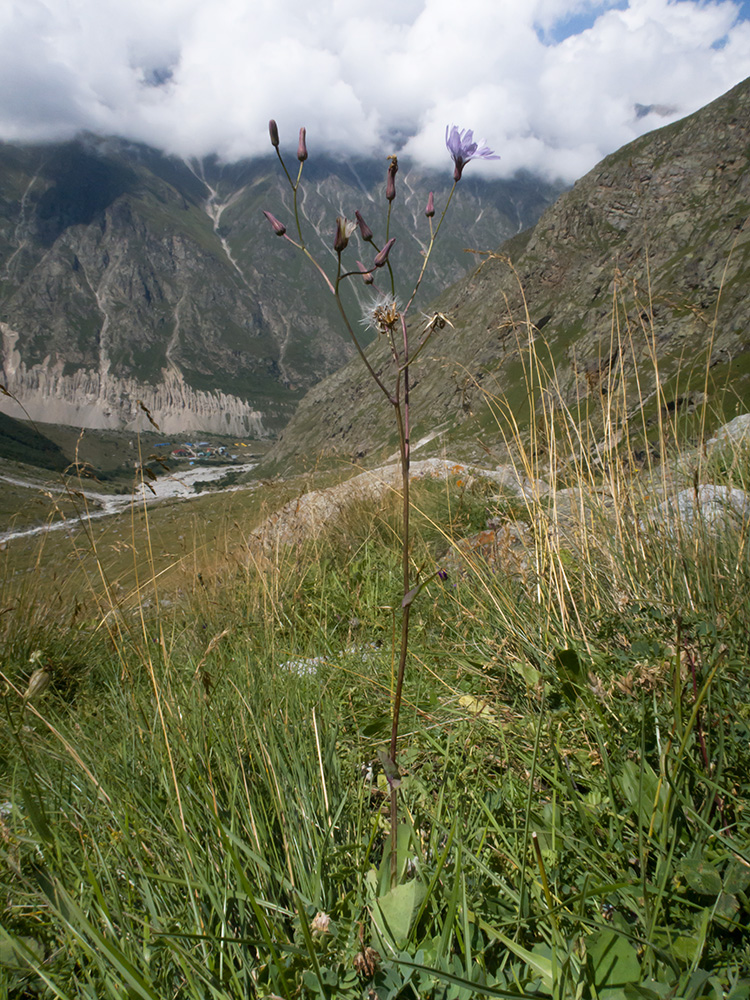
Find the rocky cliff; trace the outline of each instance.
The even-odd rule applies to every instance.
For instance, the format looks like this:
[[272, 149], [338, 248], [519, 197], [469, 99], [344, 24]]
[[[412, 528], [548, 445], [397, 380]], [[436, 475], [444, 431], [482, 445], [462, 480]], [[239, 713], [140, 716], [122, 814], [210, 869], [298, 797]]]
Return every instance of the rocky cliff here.
[[[130, 426], [142, 402], [166, 431], [200, 429], [247, 435], [272, 435], [285, 424], [306, 389], [339, 367], [353, 351], [314, 270], [271, 234], [260, 209], [290, 214], [289, 195], [274, 159], [226, 165], [213, 161], [183, 163], [143, 146], [88, 135], [66, 145], [29, 147], [0, 145], [0, 315], [5, 385], [35, 419], [104, 427]], [[431, 277], [433, 294], [462, 272], [464, 245], [493, 243], [535, 220], [557, 191], [527, 176], [513, 181], [467, 186], [453, 239], [445, 243]], [[329, 262], [336, 215], [362, 209], [375, 229], [384, 214], [383, 183], [386, 164], [310, 161], [301, 212], [311, 244]], [[423, 176], [403, 165], [394, 217], [399, 251], [418, 262], [426, 224], [422, 212], [429, 188], [444, 196], [450, 174], [448, 161], [444, 177]], [[0, 406], [15, 417], [21, 415], [17, 404], [2, 396]]]
[[[432, 304], [454, 324], [435, 337], [413, 370], [412, 443], [424, 442], [419, 457], [450, 442], [451, 454], [473, 457], [500, 455], [510, 415], [527, 432], [544, 390], [553, 408], [588, 417], [616, 387], [627, 386], [631, 420], [655, 448], [661, 413], [677, 421], [705, 401], [714, 424], [750, 405], [750, 227], [747, 221], [750, 210], [750, 80], [696, 114], [639, 139], [603, 161], [546, 211], [533, 229], [509, 240]], [[272, 454], [277, 469], [326, 453], [349, 460], [393, 452], [396, 443], [386, 403], [355, 361], [309, 391]], [[384, 343], [370, 348], [370, 359], [378, 372], [388, 371]], [[529, 380], [528, 343], [533, 344], [538, 366]]]

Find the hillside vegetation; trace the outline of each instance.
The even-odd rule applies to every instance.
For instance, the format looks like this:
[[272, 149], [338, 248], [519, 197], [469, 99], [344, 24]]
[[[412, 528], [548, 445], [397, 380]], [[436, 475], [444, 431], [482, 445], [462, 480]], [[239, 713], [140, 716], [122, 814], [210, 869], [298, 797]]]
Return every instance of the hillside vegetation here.
[[[346, 503], [305, 539], [284, 546], [257, 489], [255, 510], [204, 506], [192, 532], [182, 517], [182, 551], [161, 552], [165, 510], [121, 523], [119, 570], [94, 527], [74, 540], [76, 572], [13, 575], [13, 546], [5, 554], [0, 793], [0, 981], [7, 996], [272, 997], [395, 997], [745, 998], [750, 994], [749, 611], [750, 454], [740, 436], [726, 436], [707, 452], [687, 448], [642, 472], [633, 454], [625, 384], [600, 399], [596, 423], [606, 422], [622, 446], [606, 465], [592, 463], [582, 447], [564, 477], [553, 475], [547, 456], [573, 447], [536, 388], [541, 436], [513, 439], [515, 470], [504, 487], [464, 467], [413, 483], [414, 567], [448, 570], [416, 599], [402, 723], [398, 884], [391, 888], [386, 783], [376, 752], [387, 744], [394, 679], [394, 639], [400, 583], [398, 495], [392, 490]], [[272, 509], [310, 484], [269, 484]], [[210, 544], [199, 544], [212, 512], [223, 521]], [[46, 539], [39, 565], [53, 566], [56, 541]], [[718, 510], [703, 501], [709, 482], [724, 500]]]

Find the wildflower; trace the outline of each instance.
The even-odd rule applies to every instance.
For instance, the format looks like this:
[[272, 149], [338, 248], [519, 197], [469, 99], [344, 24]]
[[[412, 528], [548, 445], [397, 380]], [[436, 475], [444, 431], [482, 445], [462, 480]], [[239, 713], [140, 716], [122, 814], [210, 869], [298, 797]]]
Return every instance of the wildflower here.
[[277, 148], [279, 147], [279, 136], [277, 124], [275, 120], [271, 119], [269, 122], [269, 133], [271, 142], [274, 147]]
[[431, 190], [428, 197], [427, 206], [425, 210], [425, 217], [431, 218], [435, 215], [434, 200], [434, 194]]
[[387, 261], [391, 249], [395, 241], [395, 237], [389, 239], [383, 248], [376, 256], [373, 263], [376, 268], [382, 267]]
[[442, 568], [437, 571], [437, 575], [440, 580], [444, 582], [448, 580], [448, 572]]
[[499, 155], [495, 154], [484, 144], [484, 140], [474, 142], [473, 130], [460, 130], [455, 126], [446, 126], [446, 146], [452, 157], [455, 165], [454, 174], [454, 179], [457, 183], [461, 179], [463, 168], [470, 160], [478, 158], [487, 159], [500, 159]]
[[264, 214], [274, 230], [277, 236], [283, 236], [286, 232], [286, 227], [274, 216], [269, 212], [263, 209], [263, 214]]
[[340, 255], [348, 244], [349, 239], [357, 227], [357, 223], [349, 220], [345, 217], [339, 216], [337, 220], [336, 235], [334, 241], [334, 250]]
[[390, 162], [387, 175], [386, 194], [387, 200], [391, 201], [396, 197], [395, 182], [395, 176], [398, 170], [398, 163], [397, 158], [394, 154], [388, 157]]
[[306, 144], [306, 129], [302, 126], [299, 133], [299, 139], [297, 157], [300, 162], [303, 162], [307, 159], [308, 155]]
[[362, 274], [363, 279], [366, 284], [370, 285], [374, 283], [374, 279], [372, 274], [370, 272], [361, 261], [358, 260], [357, 263], [359, 269]]
[[324, 934], [328, 933], [331, 919], [329, 915], [321, 911], [319, 911], [313, 919], [310, 926], [312, 933]]
[[373, 233], [361, 215], [359, 211], [355, 211], [355, 217], [359, 226], [361, 236], [364, 241], [371, 242], [373, 241]]

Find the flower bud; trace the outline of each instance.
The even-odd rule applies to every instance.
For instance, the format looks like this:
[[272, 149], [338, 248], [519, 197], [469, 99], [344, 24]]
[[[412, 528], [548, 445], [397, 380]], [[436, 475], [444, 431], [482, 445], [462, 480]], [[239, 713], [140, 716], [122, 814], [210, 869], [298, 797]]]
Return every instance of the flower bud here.
[[361, 261], [358, 260], [357, 263], [359, 269], [362, 274], [363, 279], [366, 284], [370, 285], [374, 283], [374, 277]]
[[389, 239], [383, 248], [376, 256], [373, 263], [376, 268], [382, 267], [387, 261], [391, 249], [396, 240], [396, 237]]
[[300, 162], [303, 162], [307, 159], [308, 155], [306, 144], [306, 129], [302, 127], [299, 134], [299, 141], [297, 153], [297, 157]]
[[263, 210], [263, 212], [277, 236], [283, 236], [286, 232], [286, 227], [274, 216], [270, 212]]
[[271, 119], [269, 122], [269, 132], [271, 143], [275, 148], [279, 148], [279, 136], [277, 124], [275, 120]]
[[338, 217], [337, 222], [336, 233], [334, 241], [334, 250], [340, 255], [348, 244], [350, 237], [356, 228], [356, 223], [351, 221], [344, 217]]
[[361, 238], [365, 241], [372, 242], [373, 238], [373, 232], [364, 220], [359, 211], [355, 211], [355, 217], [359, 226]]
[[425, 217], [431, 218], [435, 215], [434, 200], [434, 194], [431, 190], [428, 197], [427, 206], [425, 210]]
[[396, 197], [395, 182], [395, 176], [398, 170], [397, 156], [393, 155], [388, 157], [390, 161], [387, 175], [386, 194], [387, 200], [391, 201]]

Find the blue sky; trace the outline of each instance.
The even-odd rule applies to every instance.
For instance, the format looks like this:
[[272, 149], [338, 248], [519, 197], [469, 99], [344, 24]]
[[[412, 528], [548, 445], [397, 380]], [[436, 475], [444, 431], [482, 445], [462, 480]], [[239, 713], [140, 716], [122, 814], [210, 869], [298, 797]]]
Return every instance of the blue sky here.
[[445, 166], [445, 125], [470, 127], [501, 155], [501, 160], [471, 166], [476, 171], [503, 177], [523, 168], [571, 182], [604, 156], [638, 135], [696, 110], [750, 75], [750, 0], [460, 0], [216, 0], [5, 0], [0, 6], [0, 138], [10, 141], [42, 141], [67, 138], [84, 129], [146, 142], [182, 157], [215, 153], [227, 161], [268, 152], [267, 118], [277, 118], [284, 140], [295, 146], [298, 127], [307, 126], [309, 148], [347, 155], [407, 154], [426, 166]]

